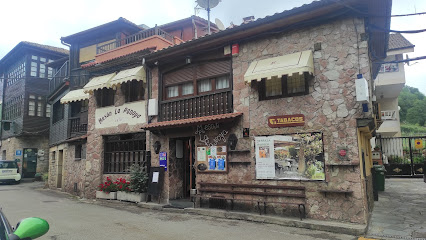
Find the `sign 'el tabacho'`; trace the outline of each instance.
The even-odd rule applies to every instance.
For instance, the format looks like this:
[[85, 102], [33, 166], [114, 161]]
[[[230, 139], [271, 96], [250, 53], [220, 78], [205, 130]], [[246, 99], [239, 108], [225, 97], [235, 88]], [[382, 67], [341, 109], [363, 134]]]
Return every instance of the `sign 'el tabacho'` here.
[[268, 126], [272, 128], [289, 127], [300, 126], [304, 126], [305, 124], [305, 116], [302, 114], [296, 114], [294, 115], [289, 115], [277, 116], [273, 116], [268, 118]]

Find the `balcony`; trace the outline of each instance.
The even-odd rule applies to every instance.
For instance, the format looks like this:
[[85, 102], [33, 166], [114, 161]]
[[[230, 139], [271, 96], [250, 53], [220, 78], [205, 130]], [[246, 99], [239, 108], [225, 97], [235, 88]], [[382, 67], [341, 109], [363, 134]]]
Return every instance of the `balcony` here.
[[381, 119], [384, 120], [397, 120], [396, 114], [396, 110], [391, 110], [389, 111], [381, 111]]
[[82, 121], [80, 117], [73, 117], [69, 118], [69, 132], [68, 130], [69, 136], [67, 137], [71, 138], [83, 135], [87, 133], [87, 121]]
[[160, 104], [160, 121], [166, 121], [184, 119], [207, 116], [231, 113], [233, 112], [232, 95], [232, 91], [226, 90], [228, 91], [217, 92], [210, 94], [173, 100], [162, 101]]
[[129, 36], [123, 39], [119, 39], [117, 40], [103, 45], [97, 46], [96, 50], [95, 63], [98, 63], [139, 51], [145, 49], [155, 47], [157, 50], [171, 46], [182, 43], [182, 40], [168, 33], [157, 27], [153, 27], [155, 28], [148, 29]]
[[69, 75], [69, 61], [66, 61], [60, 68], [53, 76], [50, 80], [49, 78], [49, 91], [50, 95], [52, 93], [65, 83], [68, 79]]

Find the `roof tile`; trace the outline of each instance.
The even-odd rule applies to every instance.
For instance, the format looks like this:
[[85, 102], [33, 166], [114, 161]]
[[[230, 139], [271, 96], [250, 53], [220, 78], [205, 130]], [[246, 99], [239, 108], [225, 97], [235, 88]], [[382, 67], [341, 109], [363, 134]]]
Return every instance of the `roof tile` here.
[[407, 48], [411, 48], [415, 46], [411, 43], [403, 36], [399, 33], [394, 33], [396, 34], [390, 34], [389, 37], [389, 43], [388, 50], [395, 50]]

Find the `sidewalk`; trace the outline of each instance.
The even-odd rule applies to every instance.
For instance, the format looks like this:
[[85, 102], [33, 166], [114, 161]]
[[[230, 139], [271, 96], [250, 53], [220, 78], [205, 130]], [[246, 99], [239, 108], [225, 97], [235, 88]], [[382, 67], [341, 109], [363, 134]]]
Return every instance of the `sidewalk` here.
[[373, 212], [367, 234], [368, 237], [382, 239], [426, 239], [426, 183], [424, 183], [423, 178], [419, 179], [397, 178], [390, 178], [385, 180], [385, 192], [379, 192], [379, 201], [375, 203]]

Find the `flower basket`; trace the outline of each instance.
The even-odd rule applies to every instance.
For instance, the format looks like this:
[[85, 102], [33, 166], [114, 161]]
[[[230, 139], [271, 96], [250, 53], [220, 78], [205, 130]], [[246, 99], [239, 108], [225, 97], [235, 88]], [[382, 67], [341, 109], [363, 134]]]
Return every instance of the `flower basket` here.
[[142, 202], [146, 200], [146, 193], [127, 192], [123, 191], [118, 191], [117, 194], [117, 200], [123, 201], [134, 202], [139, 203], [137, 202]]
[[116, 200], [117, 198], [117, 192], [111, 192], [107, 193], [102, 191], [96, 191], [96, 198], [99, 199], [107, 199]]

